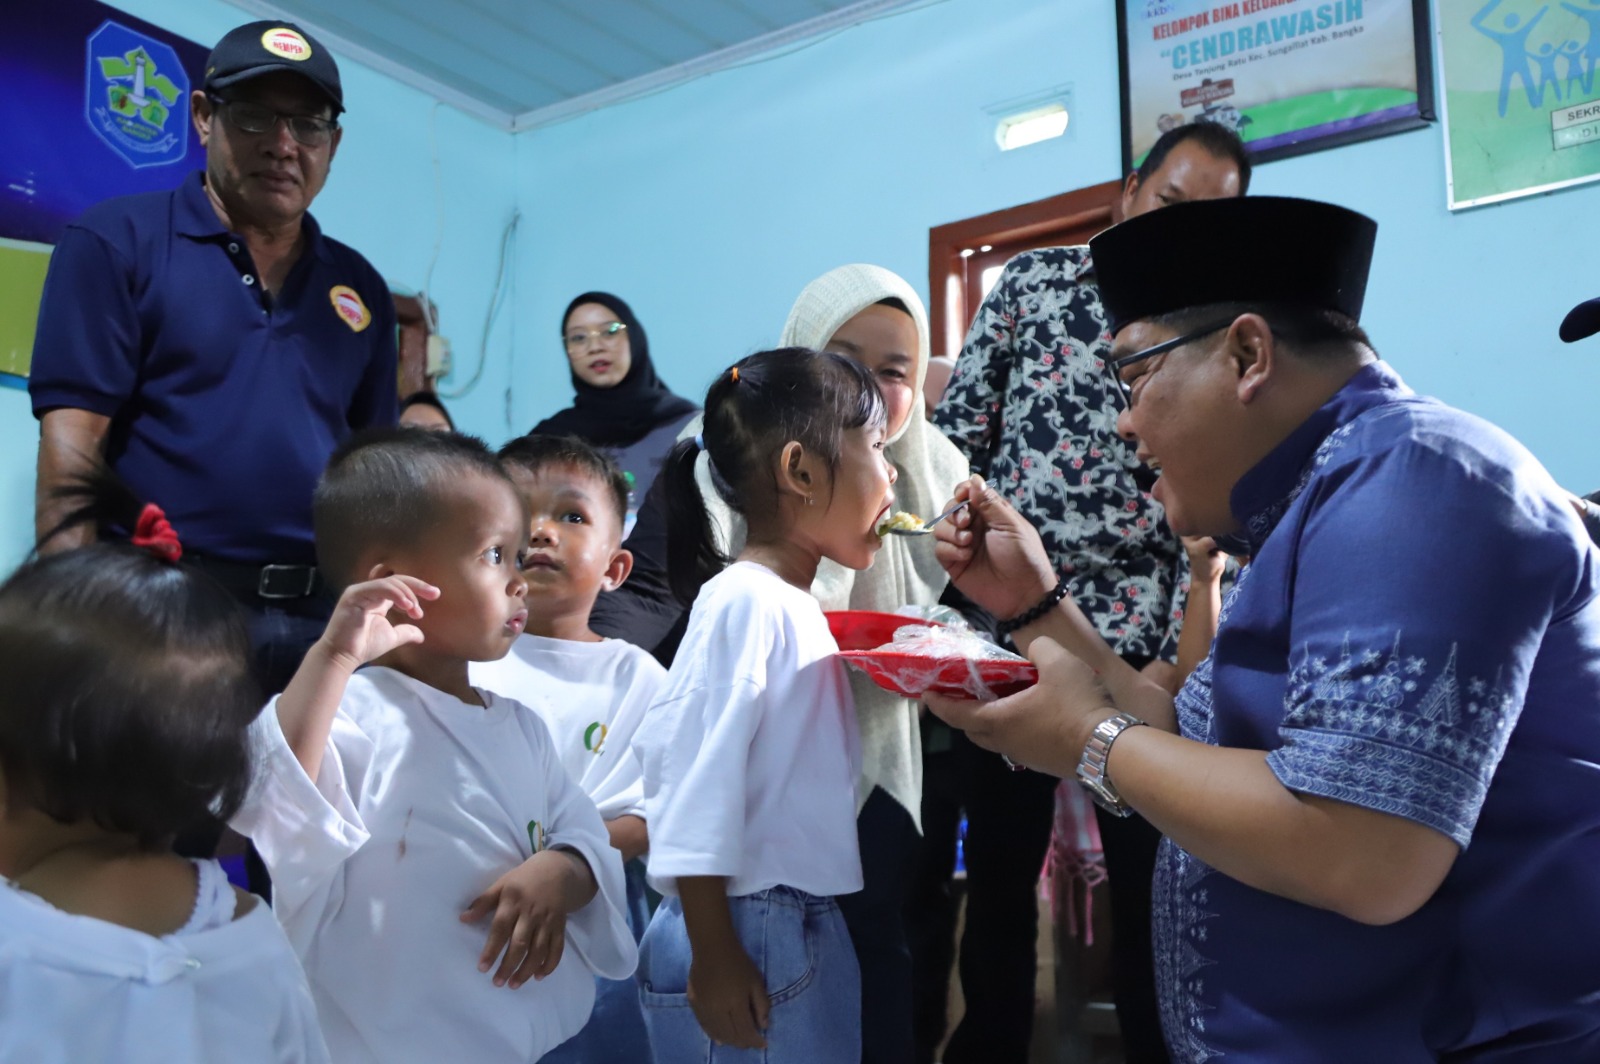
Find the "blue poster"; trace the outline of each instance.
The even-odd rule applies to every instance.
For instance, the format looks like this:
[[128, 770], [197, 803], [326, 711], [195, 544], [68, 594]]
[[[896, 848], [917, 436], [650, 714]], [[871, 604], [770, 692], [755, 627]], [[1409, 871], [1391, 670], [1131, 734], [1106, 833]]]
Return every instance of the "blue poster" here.
[[53, 245], [65, 225], [92, 204], [114, 196], [173, 188], [190, 172], [204, 166], [204, 155], [190, 124], [189, 91], [201, 83], [208, 49], [92, 0], [57, 0], [48, 4], [14, 4], [6, 14], [7, 46], [0, 54], [0, 83], [20, 88], [25, 104], [5, 108], [0, 123], [0, 238]]

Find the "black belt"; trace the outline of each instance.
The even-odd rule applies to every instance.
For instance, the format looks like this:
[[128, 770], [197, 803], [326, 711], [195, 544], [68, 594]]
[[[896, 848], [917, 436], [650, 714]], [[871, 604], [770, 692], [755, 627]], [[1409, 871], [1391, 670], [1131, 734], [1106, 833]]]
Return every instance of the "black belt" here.
[[183, 561], [210, 576], [237, 597], [253, 596], [265, 600], [298, 600], [317, 596], [325, 589], [316, 567], [311, 565], [275, 564], [257, 565], [188, 554]]

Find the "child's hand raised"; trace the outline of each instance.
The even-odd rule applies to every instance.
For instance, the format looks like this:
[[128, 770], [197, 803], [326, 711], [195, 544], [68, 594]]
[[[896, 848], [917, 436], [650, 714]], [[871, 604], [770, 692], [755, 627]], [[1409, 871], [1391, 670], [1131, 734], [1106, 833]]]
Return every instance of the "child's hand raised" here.
[[277, 715], [285, 740], [310, 779], [317, 780], [333, 722], [348, 681], [357, 668], [399, 646], [423, 641], [424, 633], [413, 624], [391, 624], [388, 614], [395, 609], [412, 618], [422, 617], [421, 599], [438, 599], [440, 590], [417, 578], [400, 575], [377, 577], [381, 570], [375, 566], [368, 581], [348, 587], [340, 597], [322, 636], [306, 655], [286, 689], [277, 701]]
[[348, 587], [339, 598], [322, 637], [327, 652], [353, 669], [378, 658], [399, 646], [423, 641], [423, 632], [413, 624], [393, 624], [389, 618], [390, 611], [396, 610], [414, 619], [423, 617], [421, 600], [438, 599], [439, 589], [417, 578], [398, 574], [378, 578], [379, 568], [375, 567], [368, 581]]
[[464, 923], [476, 923], [492, 913], [494, 917], [477, 968], [487, 973], [497, 957], [502, 960], [493, 978], [494, 985], [517, 989], [530, 978], [541, 980], [555, 970], [564, 952], [565, 926], [568, 913], [584, 906], [598, 889], [586, 860], [571, 851], [544, 849], [498, 879], [460, 916]]

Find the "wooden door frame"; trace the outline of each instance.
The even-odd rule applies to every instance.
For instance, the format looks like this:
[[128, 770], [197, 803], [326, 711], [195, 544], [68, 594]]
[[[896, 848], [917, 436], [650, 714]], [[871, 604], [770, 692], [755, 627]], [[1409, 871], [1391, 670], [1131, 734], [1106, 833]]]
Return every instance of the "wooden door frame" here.
[[[398, 330], [398, 380], [399, 396], [403, 398], [421, 391], [433, 391], [433, 380], [427, 374], [427, 342], [431, 333], [430, 314], [425, 314], [419, 296], [393, 294]], [[431, 320], [437, 321], [437, 308], [430, 301]]]
[[970, 321], [964, 307], [963, 250], [986, 245], [999, 245], [1038, 238], [1042, 246], [1053, 233], [1089, 227], [1106, 228], [1120, 220], [1120, 197], [1124, 181], [1120, 179], [929, 229], [930, 340], [934, 355], [959, 356]]

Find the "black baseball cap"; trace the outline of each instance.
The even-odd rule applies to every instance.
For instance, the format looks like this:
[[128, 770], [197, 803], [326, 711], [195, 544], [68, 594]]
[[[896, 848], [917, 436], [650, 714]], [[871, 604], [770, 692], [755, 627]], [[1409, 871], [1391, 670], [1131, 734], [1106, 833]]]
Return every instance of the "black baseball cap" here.
[[1254, 196], [1183, 202], [1137, 215], [1097, 235], [1089, 242], [1102, 302], [1113, 336], [1131, 321], [1217, 303], [1284, 303], [1328, 310], [1359, 321], [1375, 244], [1377, 222], [1361, 214], [1329, 203], [1293, 198]]
[[1569, 343], [1584, 339], [1600, 331], [1600, 298], [1594, 298], [1579, 304], [1566, 315], [1559, 328], [1560, 339]]
[[214, 47], [207, 61], [204, 84], [205, 90], [222, 89], [268, 73], [286, 71], [304, 76], [328, 97], [336, 116], [344, 110], [341, 81], [333, 56], [321, 43], [293, 23], [280, 21], [257, 21], [230, 30]]

